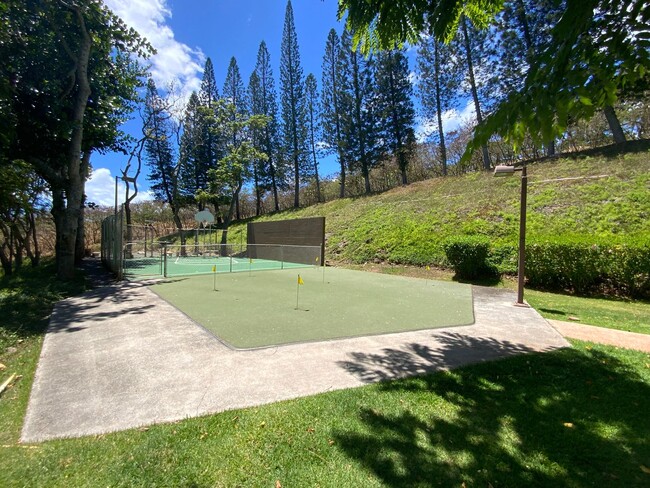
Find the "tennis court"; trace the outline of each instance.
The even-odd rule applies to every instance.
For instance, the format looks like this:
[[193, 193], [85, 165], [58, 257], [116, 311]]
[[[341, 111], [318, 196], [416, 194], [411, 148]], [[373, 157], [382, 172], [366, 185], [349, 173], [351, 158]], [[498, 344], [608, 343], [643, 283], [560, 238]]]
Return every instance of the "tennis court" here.
[[123, 261], [124, 275], [128, 280], [152, 276], [163, 276], [168, 277], [218, 273], [231, 273], [316, 267], [320, 265], [321, 257], [321, 246], [261, 245], [238, 245], [234, 244], [218, 245], [199, 245], [194, 244], [179, 246], [171, 245], [157, 250], [153, 256], [147, 256], [146, 252], [132, 253]]
[[225, 273], [214, 272], [206, 275], [175, 277], [151, 286], [152, 290], [231, 347], [238, 349], [247, 349], [302, 342], [402, 332], [472, 324], [474, 320], [472, 292], [469, 285], [379, 274], [335, 268], [310, 266], [305, 268], [260, 271], [253, 268], [256, 260], [241, 263], [245, 272]]

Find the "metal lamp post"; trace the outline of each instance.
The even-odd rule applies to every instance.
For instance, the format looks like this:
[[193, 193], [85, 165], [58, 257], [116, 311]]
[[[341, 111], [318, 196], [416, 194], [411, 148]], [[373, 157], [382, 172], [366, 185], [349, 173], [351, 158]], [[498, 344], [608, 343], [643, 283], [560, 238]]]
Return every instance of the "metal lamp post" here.
[[527, 171], [525, 163], [518, 163], [514, 165], [499, 165], [495, 167], [494, 176], [498, 177], [513, 176], [515, 171], [521, 171], [520, 213], [519, 243], [518, 256], [518, 278], [517, 299], [516, 306], [528, 307], [524, 300], [525, 264], [526, 221], [527, 195]]

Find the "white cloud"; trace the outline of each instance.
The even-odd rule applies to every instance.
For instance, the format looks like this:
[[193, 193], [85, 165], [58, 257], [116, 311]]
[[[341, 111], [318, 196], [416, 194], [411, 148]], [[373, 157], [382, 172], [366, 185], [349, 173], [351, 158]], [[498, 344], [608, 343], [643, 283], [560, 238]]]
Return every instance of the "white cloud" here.
[[166, 0], [105, 0], [106, 5], [128, 25], [145, 37], [158, 52], [148, 60], [151, 64], [151, 74], [158, 88], [165, 88], [173, 84], [179, 87], [183, 98], [187, 98], [191, 92], [200, 88], [201, 77], [205, 56], [200, 48], [192, 48], [187, 45], [176, 40], [173, 31], [166, 22], [172, 15], [171, 9], [167, 5]]
[[[102, 206], [113, 206], [115, 202], [115, 177], [108, 168], [95, 168], [92, 172], [91, 176], [86, 183], [85, 192], [88, 202], [93, 202]], [[150, 200], [154, 198], [150, 191], [140, 191], [132, 203]], [[124, 203], [125, 198], [125, 188], [123, 183], [119, 181], [118, 192], [118, 204]]]
[[[442, 122], [445, 134], [457, 129], [469, 121], [475, 122], [476, 118], [475, 108], [473, 103], [470, 99], [466, 104], [462, 111], [454, 109], [446, 111], [442, 114]], [[416, 127], [416, 137], [419, 142], [427, 140], [434, 131], [437, 131], [438, 127], [436, 118], [419, 118]]]

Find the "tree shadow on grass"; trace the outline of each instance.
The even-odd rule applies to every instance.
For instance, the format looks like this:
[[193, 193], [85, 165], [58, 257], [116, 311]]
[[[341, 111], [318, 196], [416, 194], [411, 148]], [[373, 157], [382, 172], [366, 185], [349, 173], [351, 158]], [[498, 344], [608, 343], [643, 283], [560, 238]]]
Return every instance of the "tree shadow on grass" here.
[[[361, 429], [336, 432], [335, 441], [347, 455], [361, 463], [388, 486], [460, 486], [463, 482], [470, 486], [649, 486], [650, 478], [640, 467], [650, 465], [650, 381], [631, 370], [625, 359], [610, 353], [588, 348], [583, 350], [565, 349], [543, 354], [530, 354], [442, 373], [381, 383], [379, 388], [389, 395], [397, 395], [405, 408], [400, 412], [385, 412], [377, 408], [362, 408], [359, 413]], [[412, 343], [410, 353], [386, 351], [384, 355], [359, 355], [343, 366], [365, 380], [384, 379], [427, 370], [458, 355], [453, 348], [475, 347], [495, 351], [519, 347], [483, 339], [468, 340], [449, 334], [440, 352], [432, 353]]]

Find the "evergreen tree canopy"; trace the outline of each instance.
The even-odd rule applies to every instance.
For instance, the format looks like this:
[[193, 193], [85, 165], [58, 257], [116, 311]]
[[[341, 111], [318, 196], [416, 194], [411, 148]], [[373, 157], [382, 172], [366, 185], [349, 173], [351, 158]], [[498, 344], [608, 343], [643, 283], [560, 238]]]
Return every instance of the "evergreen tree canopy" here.
[[415, 112], [412, 99], [413, 89], [409, 77], [408, 61], [403, 50], [395, 49], [378, 54], [376, 74], [376, 103], [378, 126], [378, 139], [380, 143], [381, 150], [385, 156], [392, 155], [396, 160], [401, 171], [402, 184], [407, 184], [407, 177], [406, 170], [415, 140], [414, 124]]
[[283, 153], [288, 163], [292, 165], [294, 181], [294, 207], [299, 207], [299, 194], [301, 177], [309, 173], [309, 167], [307, 163], [307, 148], [306, 113], [303, 70], [301, 66], [297, 35], [295, 29], [292, 6], [289, 0], [286, 9], [281, 48], [280, 80], [281, 86], [281, 106], [283, 137]]
[[335, 30], [331, 28], [327, 38], [322, 67], [322, 89], [321, 93], [322, 101], [322, 129], [323, 139], [327, 146], [327, 151], [337, 155], [340, 171], [340, 197], [345, 196], [345, 177], [349, 162], [347, 156], [348, 143], [345, 130], [349, 123], [348, 121], [351, 107], [350, 102], [349, 75], [347, 71], [346, 59], [342, 49], [340, 40]]
[[349, 79], [349, 94], [350, 114], [347, 118], [344, 130], [351, 172], [361, 172], [364, 179], [365, 193], [371, 193], [370, 178], [370, 171], [378, 162], [378, 155], [376, 149], [376, 126], [374, 102], [374, 62], [372, 57], [367, 58], [363, 56], [358, 48], [353, 48], [349, 32], [345, 31], [341, 39], [342, 51]]
[[268, 122], [263, 130], [262, 150], [267, 156], [266, 169], [260, 176], [272, 191], [275, 211], [279, 211], [278, 188], [283, 187], [284, 173], [285, 173], [280, 152], [279, 142], [277, 112], [277, 101], [274, 78], [269, 54], [266, 43], [261, 41], [258, 51], [255, 72], [259, 80], [260, 114], [268, 117]]

